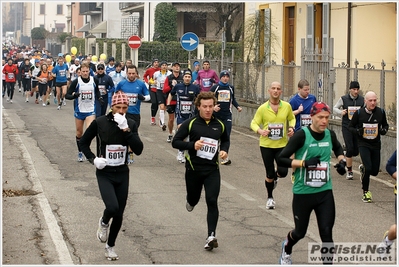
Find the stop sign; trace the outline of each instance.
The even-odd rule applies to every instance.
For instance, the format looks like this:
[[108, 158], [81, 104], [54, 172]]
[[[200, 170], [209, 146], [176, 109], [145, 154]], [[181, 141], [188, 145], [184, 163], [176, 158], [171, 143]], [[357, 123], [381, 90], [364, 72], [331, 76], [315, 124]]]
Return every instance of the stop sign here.
[[139, 36], [135, 35], [131, 36], [130, 36], [128, 40], [128, 44], [130, 48], [134, 49], [138, 49], [141, 45], [141, 38]]

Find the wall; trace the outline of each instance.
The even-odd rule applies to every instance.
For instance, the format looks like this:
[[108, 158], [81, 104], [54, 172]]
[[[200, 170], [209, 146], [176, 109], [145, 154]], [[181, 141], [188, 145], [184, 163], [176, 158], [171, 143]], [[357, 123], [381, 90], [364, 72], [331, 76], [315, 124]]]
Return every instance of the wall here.
[[[238, 112], [234, 107], [232, 108], [233, 114], [233, 129], [235, 125], [236, 126], [244, 127], [250, 129], [250, 124], [256, 112], [258, 105], [243, 103], [238, 103], [242, 108], [242, 112]], [[385, 165], [387, 161], [397, 147], [397, 133], [392, 131], [388, 131], [388, 133], [384, 136], [382, 136], [381, 163], [380, 168], [385, 172]], [[341, 120], [330, 120], [329, 129], [334, 130], [341, 144], [344, 144], [341, 127]], [[360, 162], [360, 156], [354, 158], [354, 162]]]

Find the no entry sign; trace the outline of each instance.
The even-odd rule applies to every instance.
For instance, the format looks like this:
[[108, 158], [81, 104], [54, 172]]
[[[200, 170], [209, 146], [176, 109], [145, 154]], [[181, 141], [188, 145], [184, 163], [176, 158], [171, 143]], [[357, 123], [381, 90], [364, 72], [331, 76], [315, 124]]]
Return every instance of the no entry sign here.
[[141, 38], [139, 36], [135, 35], [131, 36], [130, 36], [128, 40], [128, 44], [130, 48], [134, 49], [138, 49], [141, 45]]

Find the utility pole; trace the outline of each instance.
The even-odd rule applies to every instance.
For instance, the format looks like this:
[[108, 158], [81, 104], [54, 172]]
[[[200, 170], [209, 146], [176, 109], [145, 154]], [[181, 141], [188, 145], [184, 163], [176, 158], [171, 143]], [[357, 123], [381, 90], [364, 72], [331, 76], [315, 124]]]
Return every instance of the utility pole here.
[[226, 21], [224, 21], [224, 24], [222, 32], [222, 43], [221, 60], [221, 70], [224, 70], [224, 54], [226, 43]]

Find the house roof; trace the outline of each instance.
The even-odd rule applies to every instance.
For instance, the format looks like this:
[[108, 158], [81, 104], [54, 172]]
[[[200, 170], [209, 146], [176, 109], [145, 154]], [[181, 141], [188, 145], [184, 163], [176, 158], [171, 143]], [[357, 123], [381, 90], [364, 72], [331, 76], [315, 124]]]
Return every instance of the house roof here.
[[104, 21], [100, 22], [100, 23], [90, 30], [88, 31], [93, 34], [98, 33], [107, 33], [107, 21]]

